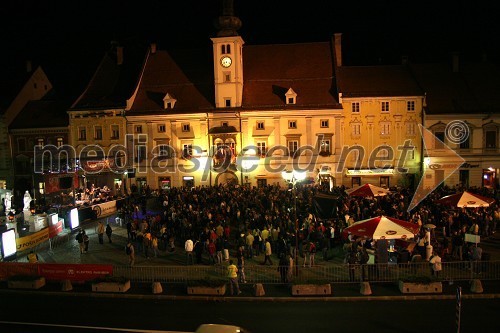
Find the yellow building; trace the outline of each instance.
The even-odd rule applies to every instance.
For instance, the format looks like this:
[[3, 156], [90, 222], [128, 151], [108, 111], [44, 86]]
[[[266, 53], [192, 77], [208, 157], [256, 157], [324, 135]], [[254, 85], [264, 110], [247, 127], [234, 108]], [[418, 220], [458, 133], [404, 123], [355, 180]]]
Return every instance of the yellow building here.
[[113, 42], [111, 47], [105, 54], [85, 90], [73, 104], [69, 111], [70, 143], [73, 149], [74, 166], [78, 168], [80, 179], [79, 184], [81, 188], [94, 186], [102, 188], [106, 186], [115, 194], [123, 193], [126, 189], [123, 183], [127, 173], [129, 164], [127, 160], [126, 121], [124, 114], [126, 99], [132, 93], [138, 74], [136, 67], [140, 68], [136, 59], [130, 58], [124, 63], [124, 49]]
[[368, 183], [382, 187], [401, 186], [408, 186], [412, 188], [418, 184], [422, 158], [422, 142], [419, 127], [422, 123], [424, 100], [424, 94], [413, 78], [408, 65], [384, 66], [343, 66], [340, 45], [340, 35], [336, 35], [337, 57], [336, 76], [340, 102], [345, 110], [342, 125], [343, 150], [340, 154], [338, 171], [342, 172], [341, 184], [348, 187], [354, 187]]
[[217, 36], [212, 38], [213, 50], [160, 50], [153, 44], [148, 52], [136, 89], [126, 104], [127, 132], [132, 134], [130, 154], [133, 158], [136, 185], [141, 186], [147, 184], [152, 188], [167, 188], [171, 186], [207, 186], [232, 182], [253, 186], [269, 184], [285, 184], [282, 171], [298, 171], [310, 181], [324, 180], [330, 185], [335, 185], [335, 171], [342, 142], [341, 133], [343, 109], [337, 100], [333, 53], [334, 46], [331, 42], [282, 45], [245, 45], [242, 37], [235, 33], [240, 24], [238, 17], [220, 16]]

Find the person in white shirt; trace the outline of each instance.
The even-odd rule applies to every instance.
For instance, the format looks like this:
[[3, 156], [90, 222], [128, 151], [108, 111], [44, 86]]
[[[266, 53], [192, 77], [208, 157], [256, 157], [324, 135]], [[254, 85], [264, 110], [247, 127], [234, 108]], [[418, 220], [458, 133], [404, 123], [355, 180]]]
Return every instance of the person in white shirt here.
[[191, 239], [187, 239], [185, 243], [186, 259], [187, 260], [186, 265], [192, 264], [194, 264], [193, 254], [193, 250], [194, 246], [193, 242]]
[[435, 252], [434, 252], [432, 257], [431, 255], [429, 262], [431, 265], [431, 272], [433, 276], [438, 277], [439, 275], [439, 273], [442, 269], [442, 261], [440, 256]]

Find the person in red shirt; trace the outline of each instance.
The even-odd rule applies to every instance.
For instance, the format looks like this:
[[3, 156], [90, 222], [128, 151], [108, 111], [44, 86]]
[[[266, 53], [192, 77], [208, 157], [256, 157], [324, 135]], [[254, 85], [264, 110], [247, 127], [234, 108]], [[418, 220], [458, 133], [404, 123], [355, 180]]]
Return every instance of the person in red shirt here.
[[211, 263], [215, 264], [217, 262], [216, 255], [216, 246], [213, 240], [211, 238], [208, 245], [208, 247], [209, 259]]

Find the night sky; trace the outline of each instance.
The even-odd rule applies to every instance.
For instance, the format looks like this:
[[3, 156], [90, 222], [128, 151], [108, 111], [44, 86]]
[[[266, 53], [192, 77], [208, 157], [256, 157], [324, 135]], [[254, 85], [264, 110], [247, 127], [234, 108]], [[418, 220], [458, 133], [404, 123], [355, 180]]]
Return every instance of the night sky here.
[[[328, 41], [335, 32], [343, 32], [344, 63], [350, 65], [399, 64], [403, 55], [407, 55], [410, 60], [419, 62], [446, 61], [453, 51], [458, 51], [464, 59], [480, 60], [483, 53], [488, 54], [488, 59], [499, 61], [500, 23], [498, 6], [491, 0], [418, 1], [400, 0], [344, 1], [328, 0], [304, 1], [293, 2], [280, 0], [234, 0], [236, 16], [241, 18], [243, 25], [239, 32], [247, 44], [268, 44]], [[117, 40], [123, 44], [147, 45], [155, 41], [161, 49], [190, 47], [192, 42], [198, 47], [211, 45], [210, 37], [215, 35], [214, 20], [220, 13], [219, 0], [152, 0], [130, 1], [105, 0], [59, 1], [35, 0], [0, 1], [0, 36], [2, 44], [4, 64], [23, 64], [28, 59], [40, 64], [54, 75], [71, 72], [83, 78], [94, 70], [112, 40]]]

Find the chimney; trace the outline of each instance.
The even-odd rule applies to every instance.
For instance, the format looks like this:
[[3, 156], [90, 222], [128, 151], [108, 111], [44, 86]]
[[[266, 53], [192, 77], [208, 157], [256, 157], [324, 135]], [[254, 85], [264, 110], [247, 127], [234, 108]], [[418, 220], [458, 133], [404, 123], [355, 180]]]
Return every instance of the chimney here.
[[155, 54], [157, 50], [157, 46], [156, 43], [151, 43], [150, 48], [151, 54]]
[[335, 41], [335, 45], [334, 43], [335, 49], [335, 55], [336, 65], [339, 67], [343, 66], [342, 65], [342, 56], [341, 43], [341, 39], [342, 33], [335, 33], [334, 35]]
[[122, 65], [123, 63], [123, 46], [117, 46], [116, 51], [117, 61], [117, 65]]
[[459, 71], [459, 56], [458, 52], [453, 52], [452, 57], [452, 72], [454, 73], [458, 73]]
[[26, 71], [27, 73], [31, 73], [32, 71], [32, 62], [29, 60], [27, 60], [26, 63]]

